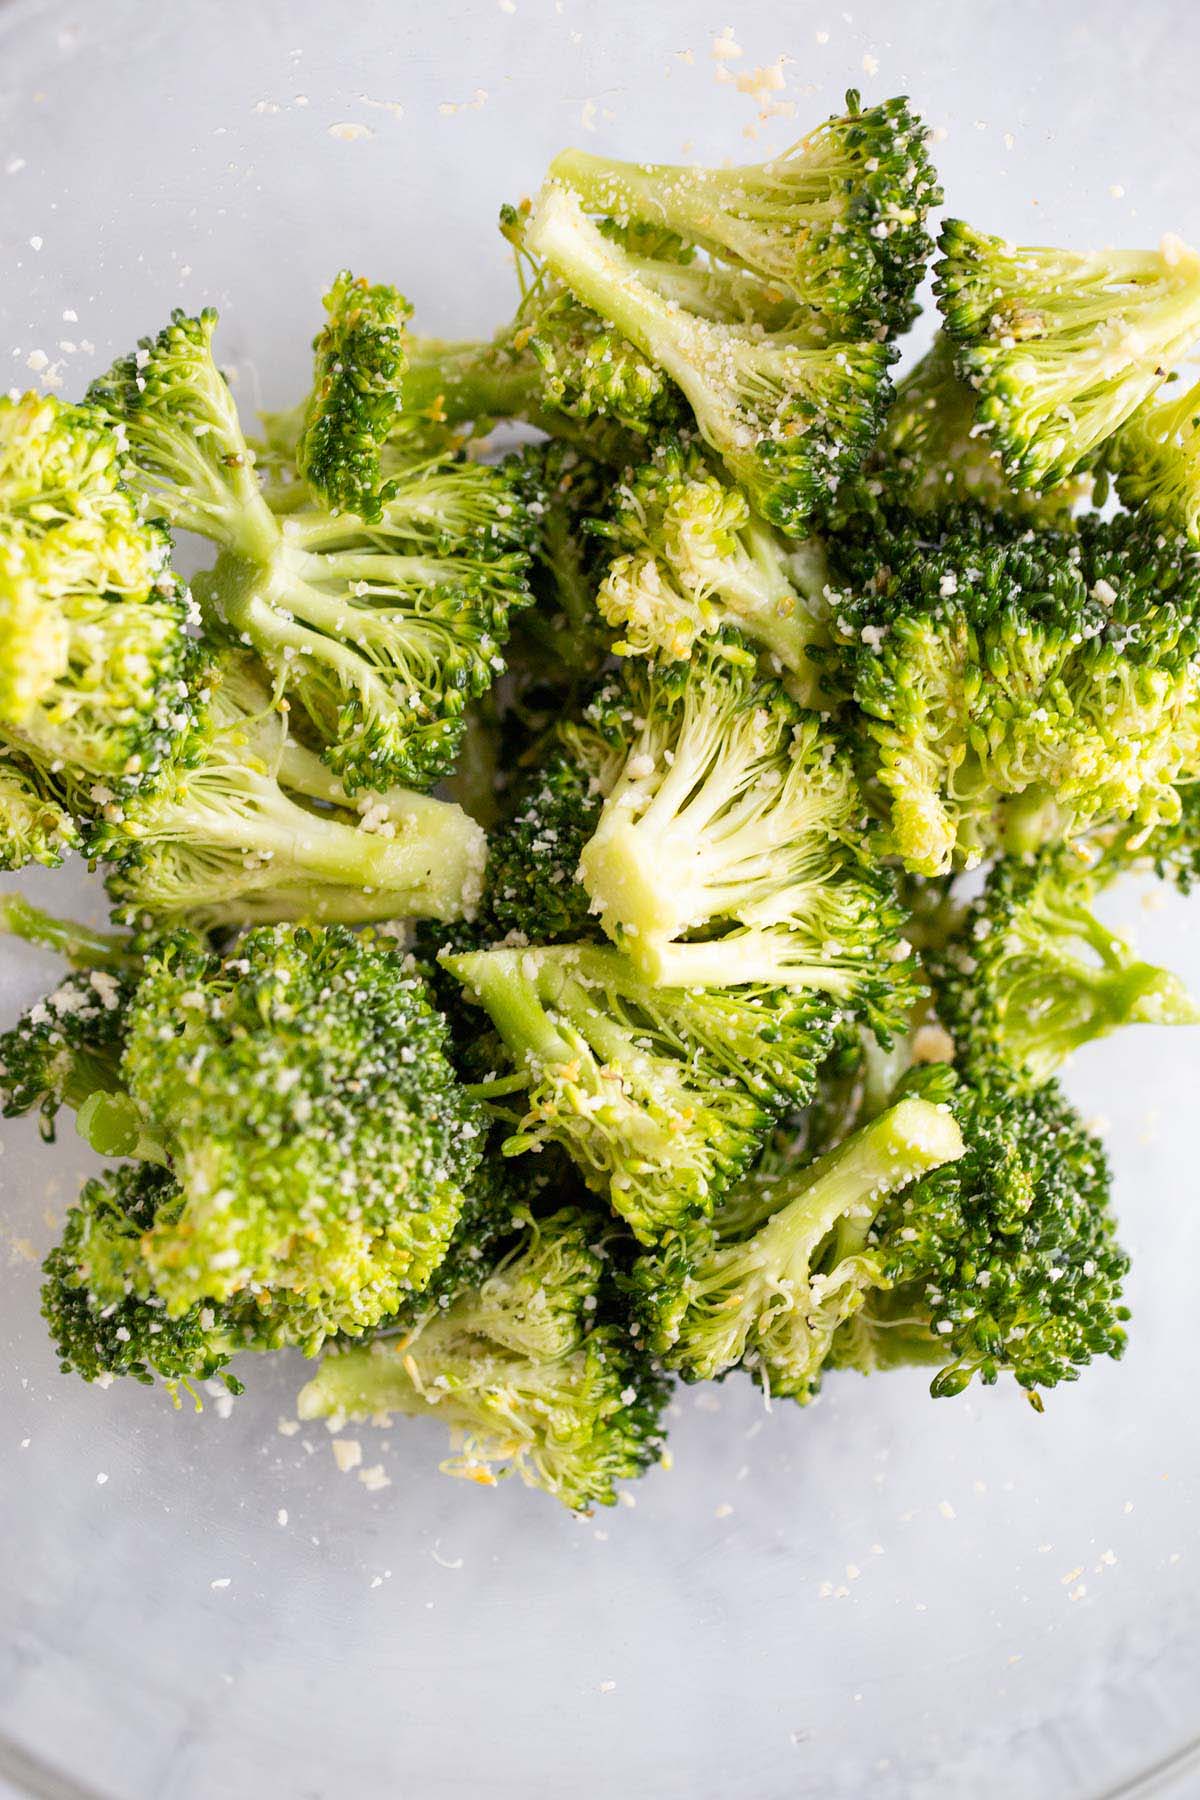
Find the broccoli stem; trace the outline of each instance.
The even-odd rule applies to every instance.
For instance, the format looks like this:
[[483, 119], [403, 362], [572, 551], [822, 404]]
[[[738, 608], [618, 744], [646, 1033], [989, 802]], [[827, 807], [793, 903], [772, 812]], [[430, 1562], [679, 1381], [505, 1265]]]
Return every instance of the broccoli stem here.
[[788, 957], [776, 934], [750, 931], [720, 939], [680, 942], [639, 937], [635, 948], [638, 965], [656, 986], [685, 988], [722, 987], [740, 984], [786, 985], [790, 988], [824, 992], [841, 998], [853, 993], [857, 978], [848, 972], [819, 962], [804, 963]]
[[53, 916], [17, 894], [0, 895], [0, 932], [54, 951], [78, 968], [118, 967], [131, 960], [127, 939], [121, 934], [101, 932], [74, 921]]
[[505, 418], [523, 415], [537, 407], [540, 397], [540, 371], [532, 361], [489, 341], [448, 341], [419, 336], [409, 339], [409, 365], [402, 379], [402, 412], [407, 415], [425, 415], [437, 422], [450, 423], [486, 417]]
[[522, 1064], [531, 1056], [543, 1062], [568, 1061], [574, 1052], [569, 1041], [560, 1033], [535, 992], [534, 982], [526, 978], [521, 966], [524, 953], [520, 949], [496, 950], [443, 957], [444, 966], [482, 1003], [511, 1053]]

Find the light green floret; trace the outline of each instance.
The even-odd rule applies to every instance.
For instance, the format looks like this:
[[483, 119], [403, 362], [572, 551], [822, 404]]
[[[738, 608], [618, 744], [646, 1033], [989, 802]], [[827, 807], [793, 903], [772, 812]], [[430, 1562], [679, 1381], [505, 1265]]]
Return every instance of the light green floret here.
[[1044, 489], [1090, 465], [1107, 441], [1161, 384], [1171, 366], [1190, 349], [1200, 331], [1200, 258], [1175, 238], [1165, 239], [1160, 250], [1079, 252], [1016, 245], [953, 219], [942, 225], [935, 288], [948, 332], [958, 345], [958, 371], [977, 391], [977, 418], [1001, 456], [1006, 476], [1016, 487]]
[[616, 1483], [636, 1478], [661, 1455], [666, 1385], [607, 1315], [605, 1265], [594, 1216], [569, 1208], [530, 1226], [517, 1248], [477, 1287], [462, 1290], [447, 1307], [424, 1314], [407, 1335], [324, 1357], [319, 1374], [301, 1393], [297, 1409], [302, 1420], [340, 1415], [371, 1419], [393, 1414], [441, 1417], [456, 1438], [456, 1450], [443, 1471], [491, 1487], [499, 1476], [514, 1474], [577, 1511], [616, 1503]]
[[813, 716], [796, 705], [778, 684], [764, 682], [716, 644], [683, 666], [632, 665], [628, 677], [623, 768], [608, 785], [596, 829], [580, 855], [579, 875], [605, 928], [653, 982], [680, 987], [722, 987], [751, 982], [824, 992], [847, 1007], [862, 1008], [883, 1032], [901, 1021], [911, 995], [901, 915], [890, 878], [873, 859], [865, 809], [849, 759]]
[[686, 661], [698, 641], [733, 626], [763, 651], [776, 672], [786, 672], [800, 700], [814, 705], [819, 697], [816, 669], [808, 653], [811, 646], [826, 644], [824, 589], [828, 579], [823, 548], [815, 538], [791, 546], [752, 512], [744, 493], [717, 472], [697, 447], [669, 439], [617, 489], [614, 510], [600, 529], [618, 548], [597, 593], [596, 604], [608, 623], [623, 634], [615, 646], [617, 653]]
[[677, 234], [685, 243], [741, 265], [765, 281], [780, 284], [800, 302], [818, 309], [847, 331], [902, 329], [912, 320], [912, 298], [932, 246], [923, 225], [927, 214], [942, 198], [927, 156], [924, 128], [900, 98], [864, 110], [852, 90], [844, 116], [830, 118], [797, 143], [763, 164], [712, 168], [622, 162], [574, 149], [562, 152], [551, 164], [550, 175], [573, 189], [589, 210]]
[[79, 832], [52, 778], [13, 750], [0, 750], [0, 870], [14, 871], [32, 862], [55, 868], [79, 843]]
[[517, 1073], [528, 1077], [525, 1118], [504, 1147], [509, 1155], [557, 1143], [574, 1159], [588, 1185], [607, 1199], [643, 1243], [707, 1210], [751, 1161], [775, 1117], [789, 1104], [804, 1104], [829, 1045], [834, 1008], [822, 994], [797, 995], [760, 985], [710, 992], [654, 986], [619, 951], [587, 944], [550, 948], [493, 950], [442, 957], [443, 964], [489, 1013]]
[[871, 1289], [888, 1286], [887, 1255], [870, 1241], [871, 1227], [886, 1197], [963, 1154], [963, 1137], [949, 1108], [912, 1098], [902, 1100], [825, 1156], [775, 1182], [768, 1197], [772, 1209], [764, 1224], [752, 1219], [749, 1235], [740, 1235], [741, 1214], [735, 1204], [727, 1222], [719, 1210], [711, 1230], [700, 1227], [638, 1263], [631, 1285], [640, 1301], [650, 1349], [689, 1380], [712, 1379], [741, 1363], [769, 1393], [806, 1402], [814, 1395], [837, 1331], [858, 1311]]
[[205, 925], [302, 918], [350, 923], [415, 916], [451, 919], [473, 911], [481, 892], [486, 855], [486, 834], [459, 806], [397, 788], [355, 803], [319, 757], [292, 737], [285, 713], [240, 653], [224, 653], [210, 672], [211, 698], [169, 775], [151, 796], [128, 802], [106, 828], [98, 848], [113, 863], [109, 891], [132, 918], [144, 912]]
[[1200, 544], [1200, 382], [1182, 391], [1173, 386], [1166, 389], [1162, 398], [1144, 403], [1115, 436], [1106, 455], [1106, 463], [1115, 470], [1118, 493], [1127, 507], [1144, 509], [1183, 534], [1194, 544]]
[[829, 322], [798, 307], [793, 321], [777, 329], [715, 321], [663, 297], [635, 256], [588, 217], [573, 192], [552, 181], [542, 191], [528, 225], [528, 246], [581, 301], [608, 320], [684, 391], [700, 432], [759, 511], [786, 530], [797, 532], [842, 476], [858, 468], [873, 441], [890, 392], [887, 371], [893, 352], [875, 338], [832, 343]]

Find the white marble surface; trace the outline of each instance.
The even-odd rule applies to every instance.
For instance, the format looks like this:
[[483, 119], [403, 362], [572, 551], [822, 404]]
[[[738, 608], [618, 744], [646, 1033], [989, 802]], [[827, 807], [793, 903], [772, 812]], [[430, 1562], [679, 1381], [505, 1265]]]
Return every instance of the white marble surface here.
[[[933, 1405], [919, 1377], [833, 1383], [818, 1408], [771, 1413], [739, 1382], [680, 1396], [673, 1470], [642, 1483], [635, 1508], [581, 1525], [514, 1487], [486, 1494], [437, 1476], [438, 1430], [359, 1434], [392, 1483], [377, 1494], [337, 1471], [323, 1429], [286, 1437], [300, 1365], [261, 1370], [231, 1415], [177, 1413], [141, 1389], [92, 1393], [58, 1376], [38, 1325], [34, 1264], [84, 1165], [72, 1139], [46, 1154], [27, 1123], [5, 1127], [0, 1188], [0, 1733], [113, 1800], [369, 1800], [474, 1794], [758, 1800], [957, 1799], [1082, 1800], [1105, 1793], [1200, 1733], [1200, 1464], [1194, 1401], [1198, 1038], [1147, 1031], [1081, 1057], [1070, 1084], [1087, 1112], [1105, 1115], [1134, 1270], [1131, 1354], [1053, 1399], [1041, 1420], [1010, 1390]], [[120, 0], [57, 7], [15, 0], [0, 9], [0, 363], [22, 382], [33, 351], [61, 364], [66, 393], [176, 304], [222, 307], [222, 350], [248, 396], [286, 402], [301, 383], [322, 284], [343, 263], [408, 289], [424, 330], [483, 330], [511, 304], [492, 216], [571, 138], [627, 154], [745, 156], [756, 103], [725, 81], [780, 57], [800, 128], [821, 117], [852, 82], [872, 97], [904, 89], [947, 134], [937, 151], [953, 209], [1029, 240], [1152, 242], [1167, 228], [1200, 239], [1199, 15], [1188, 4], [972, 0], [834, 5], [818, 0], [733, 0], [709, 12], [689, 0], [359, 0], [359, 5]], [[1116, 909], [1200, 991], [1198, 914], [1173, 897], [1152, 913], [1130, 892]], [[54, 978], [49, 961], [0, 947], [6, 1017]], [[777, 147], [796, 126], [775, 118], [753, 144]], [[743, 56], [713, 58], [713, 38], [729, 25]]]

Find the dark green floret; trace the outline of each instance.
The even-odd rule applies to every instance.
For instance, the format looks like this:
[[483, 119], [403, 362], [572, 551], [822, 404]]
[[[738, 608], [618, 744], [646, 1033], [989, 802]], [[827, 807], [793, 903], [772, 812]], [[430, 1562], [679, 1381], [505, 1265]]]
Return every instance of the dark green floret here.
[[568, 1208], [530, 1225], [518, 1244], [477, 1287], [464, 1289], [446, 1308], [434, 1308], [401, 1337], [325, 1357], [318, 1375], [300, 1394], [301, 1418], [439, 1415], [460, 1441], [453, 1457], [442, 1465], [445, 1472], [491, 1486], [499, 1475], [515, 1474], [528, 1486], [540, 1488], [576, 1512], [615, 1503], [617, 1483], [634, 1479], [661, 1456], [666, 1385], [613, 1318], [602, 1229], [592, 1215]]
[[382, 477], [380, 452], [401, 417], [400, 383], [407, 365], [404, 327], [412, 308], [393, 286], [373, 285], [343, 269], [324, 298], [327, 321], [314, 342], [315, 374], [296, 453], [300, 472], [333, 513], [350, 512], [371, 523], [380, 518]]

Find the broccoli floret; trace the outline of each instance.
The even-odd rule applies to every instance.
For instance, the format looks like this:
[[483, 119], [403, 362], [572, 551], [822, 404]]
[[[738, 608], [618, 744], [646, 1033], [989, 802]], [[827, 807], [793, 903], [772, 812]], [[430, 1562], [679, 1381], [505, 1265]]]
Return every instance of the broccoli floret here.
[[1127, 507], [1144, 509], [1172, 528], [1185, 534], [1191, 543], [1200, 545], [1200, 382], [1180, 392], [1172, 385], [1160, 399], [1143, 403], [1114, 437], [1105, 452], [1105, 464], [1116, 471], [1117, 492]]
[[789, 1104], [803, 1104], [829, 1045], [834, 1008], [824, 995], [757, 986], [707, 992], [653, 986], [621, 953], [606, 947], [573, 945], [538, 949], [503, 948], [443, 957], [444, 966], [479, 1000], [493, 1021], [516, 1070], [529, 1077], [526, 1118], [504, 1146], [509, 1155], [558, 1142], [575, 1161], [589, 1187], [606, 1198], [643, 1243], [705, 1210], [748, 1166], [774, 1118]]
[[279, 528], [264, 499], [230, 388], [212, 358], [212, 341], [219, 315], [208, 307], [197, 317], [189, 317], [177, 308], [159, 336], [141, 339], [137, 351], [117, 361], [108, 373], [92, 383], [87, 398], [122, 430], [132, 459], [131, 480], [151, 516], [163, 517], [176, 527], [197, 533], [250, 560], [269, 560], [278, 543]]
[[325, 1357], [318, 1375], [299, 1395], [299, 1417], [439, 1414], [462, 1443], [443, 1470], [491, 1486], [499, 1474], [515, 1474], [579, 1512], [616, 1503], [616, 1483], [635, 1478], [661, 1456], [666, 1385], [611, 1317], [604, 1250], [594, 1216], [569, 1208], [530, 1226], [522, 1241], [477, 1288], [464, 1290], [446, 1309], [433, 1309], [403, 1337]]
[[942, 226], [935, 287], [946, 328], [958, 347], [958, 373], [977, 390], [977, 420], [1000, 455], [1007, 478], [1017, 488], [1045, 489], [1092, 464], [1099, 450], [1161, 384], [1169, 367], [1190, 349], [1200, 329], [1200, 257], [1172, 238], [1156, 251], [1071, 252], [1053, 248], [1016, 246], [952, 218]]
[[382, 477], [380, 452], [400, 418], [400, 383], [407, 364], [404, 327], [412, 308], [393, 286], [373, 285], [343, 269], [323, 299], [328, 319], [314, 343], [315, 379], [297, 446], [297, 461], [300, 472], [333, 513], [350, 512], [371, 523], [380, 519]]
[[910, 1362], [938, 1362], [931, 1390], [936, 1398], [960, 1393], [974, 1377], [991, 1386], [1008, 1369], [1040, 1412], [1038, 1389], [1077, 1379], [1080, 1368], [1099, 1355], [1121, 1357], [1129, 1314], [1120, 1297], [1129, 1261], [1115, 1241], [1106, 1155], [1052, 1081], [1030, 1088], [994, 1060], [984, 1072], [968, 1068], [965, 1083], [944, 1065], [914, 1072], [908, 1083], [927, 1097], [951, 1102], [967, 1145], [964, 1156], [891, 1200], [873, 1226], [873, 1235], [893, 1250], [891, 1289], [875, 1294], [835, 1339], [828, 1365], [870, 1370]]
[[[741, 1363], [769, 1393], [805, 1402], [813, 1398], [837, 1331], [861, 1306], [870, 1289], [890, 1286], [893, 1268], [887, 1246], [872, 1241], [872, 1225], [887, 1197], [963, 1154], [963, 1137], [948, 1107], [907, 1097], [822, 1157], [778, 1178], [748, 1212], [739, 1189], [710, 1225], [685, 1230], [637, 1264], [630, 1281], [649, 1348], [689, 1380], [712, 1379]], [[770, 1209], [764, 1223], [754, 1216], [765, 1201]]]
[[976, 422], [976, 391], [956, 374], [954, 342], [940, 332], [931, 349], [899, 385], [866, 479], [881, 482], [888, 496], [918, 513], [936, 513], [955, 505], [974, 502], [989, 509], [1040, 524], [1064, 524], [1076, 504], [1086, 499], [1092, 487], [1091, 477], [1081, 473], [1040, 493], [1013, 487], [1006, 479], [1001, 461], [984, 429]]
[[790, 546], [751, 512], [745, 493], [719, 474], [697, 446], [669, 439], [618, 488], [612, 514], [599, 528], [618, 548], [595, 598], [607, 622], [623, 634], [615, 646], [617, 653], [686, 661], [697, 641], [732, 625], [763, 650], [777, 672], [786, 671], [799, 699], [812, 704], [819, 695], [809, 647], [826, 643], [824, 590], [828, 579], [823, 548], [815, 538]]
[[[0, 1035], [0, 1106], [5, 1117], [18, 1117], [38, 1108], [41, 1134], [48, 1142], [55, 1139], [57, 1113], [65, 1106], [76, 1112], [104, 1096], [108, 1123], [118, 1130], [117, 1142], [104, 1145], [110, 1154], [130, 1154], [141, 1138], [137, 1113], [124, 1099], [121, 1060], [125, 1039], [125, 1011], [137, 981], [135, 973], [117, 967], [72, 970], [55, 990], [28, 1010], [13, 1028]], [[128, 1141], [119, 1136], [122, 1114]]]
[[898, 517], [889, 533], [855, 549], [843, 538], [838, 547], [849, 591], [833, 605], [840, 674], [849, 681], [860, 712], [856, 732], [866, 773], [887, 798], [893, 847], [915, 874], [937, 875], [998, 848], [1025, 854], [1051, 838], [1069, 838], [1100, 824], [1131, 819], [1144, 828], [1179, 815], [1175, 781], [1200, 765], [1197, 610], [1200, 605], [1200, 561], [1183, 541], [1164, 536], [1151, 521], [1084, 518], [1075, 533], [1027, 533], [997, 517], [968, 512], [955, 516], [940, 534]]
[[575, 150], [564, 151], [551, 163], [550, 176], [569, 185], [591, 211], [674, 231], [686, 243], [742, 266], [767, 282], [781, 284], [801, 302], [818, 310], [848, 333], [904, 330], [916, 312], [913, 299], [932, 246], [924, 225], [929, 209], [941, 203], [941, 193], [927, 155], [925, 130], [901, 98], [862, 110], [856, 92], [850, 91], [844, 116], [830, 118], [799, 142], [764, 164], [722, 168], [625, 163]]
[[338, 928], [275, 927], [254, 928], [224, 957], [204, 953], [186, 938], [166, 942], [148, 958], [126, 1013], [121, 1078], [151, 1132], [165, 1145], [185, 1199], [179, 1213], [148, 1231], [142, 1250], [156, 1290], [174, 1315], [205, 1299], [223, 1302], [260, 1291], [287, 1305], [291, 1340], [313, 1344], [332, 1331], [360, 1332], [396, 1310], [407, 1293], [421, 1289], [447, 1250], [482, 1146], [482, 1115], [456, 1078], [447, 1058], [446, 1027], [401, 954]]
[[225, 1367], [233, 1354], [252, 1340], [252, 1328], [236, 1309], [200, 1301], [173, 1317], [153, 1289], [142, 1253], [143, 1237], [179, 1212], [183, 1199], [170, 1173], [144, 1164], [122, 1166], [89, 1181], [67, 1216], [62, 1238], [45, 1259], [42, 1309], [64, 1373], [75, 1373], [89, 1382], [127, 1375], [147, 1385], [160, 1378], [172, 1394], [218, 1376], [232, 1393], [241, 1393], [243, 1384]]
[[170, 542], [163, 530], [140, 519], [126, 483], [131, 469], [116, 436], [95, 408], [66, 406], [51, 398], [28, 395], [20, 399], [0, 398], [0, 728], [33, 770], [35, 783], [66, 800], [69, 812], [84, 815], [114, 796], [152, 781], [189, 716], [188, 682], [194, 670], [196, 650], [186, 631], [189, 596], [169, 568]]
[[638, 259], [586, 216], [575, 194], [553, 181], [542, 192], [527, 228], [530, 247], [577, 298], [606, 318], [678, 385], [690, 403], [701, 434], [764, 517], [790, 531], [800, 531], [830, 486], [859, 467], [873, 440], [891, 392], [887, 374], [893, 351], [876, 337], [832, 342], [828, 321], [797, 306], [794, 317], [777, 328], [715, 321], [666, 298]]
[[54, 778], [14, 749], [5, 747], [0, 740], [0, 871], [16, 871], [32, 861], [51, 868], [60, 865], [66, 856], [80, 845], [80, 834]]
[[410, 916], [457, 917], [478, 903], [486, 854], [485, 833], [458, 806], [399, 788], [355, 803], [317, 755], [291, 737], [286, 715], [239, 653], [225, 653], [212, 665], [208, 707], [186, 739], [171, 773], [150, 796], [135, 796], [110, 820], [98, 846], [112, 863], [108, 891], [134, 921], [143, 912], [209, 925], [306, 918], [350, 923]]
[[565, 686], [594, 678], [609, 655], [609, 635], [596, 606], [596, 589], [600, 578], [601, 546], [592, 527], [606, 505], [612, 475], [567, 443], [552, 439], [522, 452], [530, 484], [537, 497], [532, 508], [535, 526], [530, 582], [534, 604], [515, 616], [510, 666], [515, 665], [518, 678], [549, 679]]
[[464, 711], [471, 698], [486, 692], [500, 671], [510, 612], [529, 603], [526, 578], [530, 524], [523, 472], [516, 458], [498, 466], [440, 460], [412, 466], [387, 484], [375, 522], [309, 508], [293, 510], [280, 520], [281, 540], [271, 561], [256, 565], [226, 554], [195, 586], [200, 602], [254, 649], [310, 719], [325, 746], [325, 759], [350, 792], [399, 784], [424, 787], [449, 771], [462, 736]]
[[630, 665], [623, 716], [624, 763], [615, 779], [608, 778], [598, 825], [580, 854], [579, 875], [607, 932], [654, 981], [681, 987], [758, 983], [819, 990], [862, 1010], [884, 1032], [907, 1012], [910, 979], [893, 879], [873, 860], [863, 802], [850, 763], [813, 714], [802, 711], [777, 683], [763, 682], [719, 640], [681, 666]]

